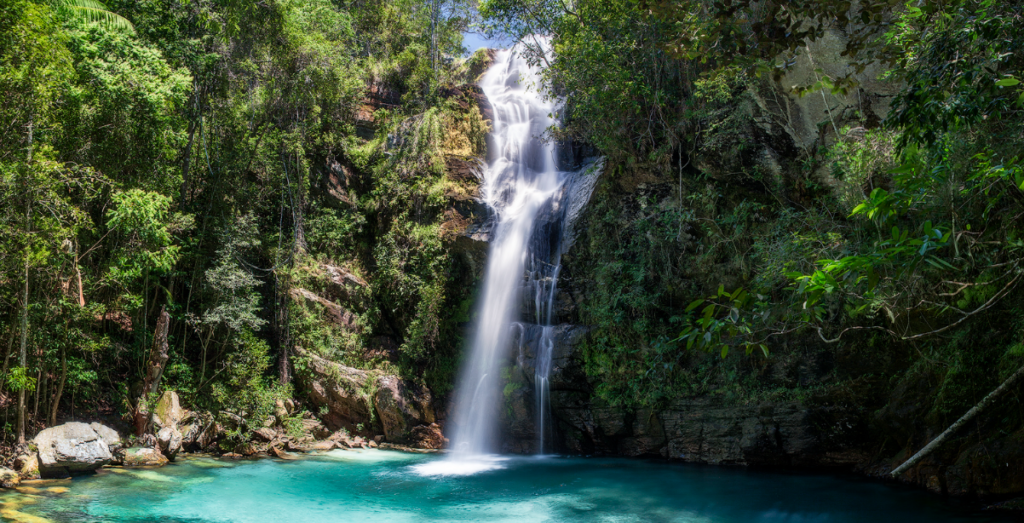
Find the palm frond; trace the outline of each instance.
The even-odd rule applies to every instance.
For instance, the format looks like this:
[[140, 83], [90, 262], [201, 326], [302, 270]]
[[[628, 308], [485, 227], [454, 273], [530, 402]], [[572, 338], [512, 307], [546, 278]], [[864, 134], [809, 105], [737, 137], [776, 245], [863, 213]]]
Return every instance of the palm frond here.
[[111, 11], [102, 3], [96, 0], [55, 0], [59, 7], [67, 8], [74, 17], [81, 20], [94, 23], [99, 23], [111, 28], [128, 31], [134, 34], [135, 30], [134, 25], [127, 19]]

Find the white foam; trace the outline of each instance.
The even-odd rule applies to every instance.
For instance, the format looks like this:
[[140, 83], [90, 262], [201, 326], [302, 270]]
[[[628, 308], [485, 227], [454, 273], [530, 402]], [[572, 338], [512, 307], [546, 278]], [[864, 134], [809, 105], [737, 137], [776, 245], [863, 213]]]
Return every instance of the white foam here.
[[488, 471], [504, 469], [509, 458], [495, 455], [478, 455], [463, 458], [435, 460], [411, 466], [411, 470], [418, 475], [423, 476], [468, 476]]

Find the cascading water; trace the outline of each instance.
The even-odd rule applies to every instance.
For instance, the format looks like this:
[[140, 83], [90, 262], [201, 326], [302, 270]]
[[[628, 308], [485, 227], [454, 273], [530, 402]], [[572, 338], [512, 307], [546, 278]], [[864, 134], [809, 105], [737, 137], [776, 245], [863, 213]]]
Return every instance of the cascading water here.
[[481, 298], [481, 307], [468, 361], [458, 390], [452, 446], [454, 460], [493, 453], [497, 410], [502, 385], [500, 367], [510, 340], [510, 327], [518, 312], [524, 271], [528, 262], [531, 275], [538, 270], [537, 256], [547, 253], [531, 253], [530, 244], [538, 241], [533, 233], [536, 219], [560, 191], [563, 179], [557, 169], [554, 143], [541, 138], [553, 124], [554, 106], [529, 87], [538, 84], [537, 71], [515, 52], [501, 52], [480, 84], [493, 109], [492, 154], [494, 158], [485, 171], [482, 196], [495, 215], [495, 224]]
[[[499, 52], [493, 65], [479, 83], [493, 109], [490, 161], [483, 175], [482, 197], [493, 213], [491, 245], [482, 288], [480, 306], [468, 358], [457, 387], [450, 458], [444, 461], [431, 463], [426, 474], [465, 474], [496, 467], [500, 458], [495, 457], [497, 417], [501, 403], [503, 382], [500, 369], [508, 356], [513, 327], [523, 325], [517, 323], [524, 288], [531, 290], [536, 323], [545, 329], [538, 347], [535, 369], [539, 447], [543, 454], [551, 354], [553, 308], [565, 220], [581, 190], [571, 190], [570, 184], [581, 172], [558, 171], [555, 143], [543, 137], [555, 122], [556, 104], [544, 98], [535, 88], [540, 84], [537, 70], [513, 50]], [[587, 199], [593, 186], [591, 181], [583, 184]]]

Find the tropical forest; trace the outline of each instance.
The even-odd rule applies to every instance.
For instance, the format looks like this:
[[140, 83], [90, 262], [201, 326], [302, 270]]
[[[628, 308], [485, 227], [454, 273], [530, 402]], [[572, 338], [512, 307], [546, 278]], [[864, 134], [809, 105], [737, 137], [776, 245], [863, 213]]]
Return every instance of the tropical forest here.
[[1024, 519], [1024, 1], [970, 0], [0, 0], [0, 521], [25, 523], [116, 522], [216, 523], [285, 522], [918, 522], [999, 523]]

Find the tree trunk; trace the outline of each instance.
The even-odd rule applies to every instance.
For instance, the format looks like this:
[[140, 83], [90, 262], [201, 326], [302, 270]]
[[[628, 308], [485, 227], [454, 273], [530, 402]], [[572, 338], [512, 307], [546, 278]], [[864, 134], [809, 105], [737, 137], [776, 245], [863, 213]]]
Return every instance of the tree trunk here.
[[34, 421], [38, 420], [39, 404], [41, 395], [46, 386], [46, 376], [45, 361], [42, 356], [37, 356], [39, 367], [37, 371], [36, 386], [33, 407], [32, 420]]
[[66, 351], [62, 347], [61, 352], [61, 373], [57, 388], [52, 401], [48, 423], [49, 426], [55, 426], [57, 413], [64, 386], [66, 381], [67, 373]]
[[77, 239], [76, 239], [74, 244], [75, 254], [75, 267], [79, 304], [80, 307], [84, 307], [85, 303], [81, 273], [79, 263], [80, 260], [79, 255], [79, 251]]
[[169, 344], [167, 339], [169, 323], [169, 316], [164, 306], [160, 312], [155, 331], [152, 350], [146, 369], [142, 393], [135, 410], [135, 427], [137, 436], [142, 436], [147, 430], [150, 418], [149, 414], [148, 397], [157, 392], [161, 378], [169, 357]]
[[[19, 358], [19, 365], [25, 372], [27, 364], [27, 339], [29, 295], [29, 246], [26, 245], [24, 264], [24, 283], [23, 290]], [[19, 390], [17, 432], [17, 444], [22, 445], [26, 440], [25, 436], [26, 428], [25, 424], [26, 404], [26, 389], [23, 383]], [[31, 195], [29, 188], [28, 172], [25, 181], [26, 198], [25, 207], [25, 234], [26, 240], [31, 232]], [[33, 149], [33, 120], [30, 116], [28, 127], [28, 140], [27, 169], [31, 169]]]
[[279, 292], [277, 299], [276, 323], [275, 330], [276, 330], [279, 352], [279, 382], [282, 386], [287, 385], [291, 382], [290, 364], [290, 332], [288, 327], [289, 315], [288, 313], [289, 299], [287, 291], [281, 292], [278, 286]]
[[987, 407], [997, 398], [1009, 389], [1019, 379], [1024, 376], [1024, 365], [1006, 380], [942, 433], [909, 459], [891, 472], [891, 476], [896, 477], [911, 467], [936, 449], [953, 434]]

